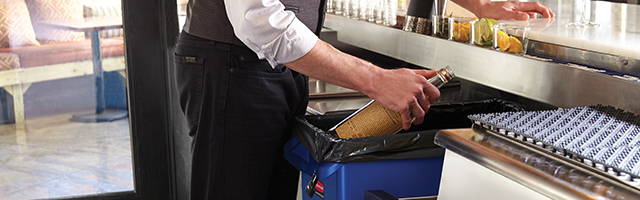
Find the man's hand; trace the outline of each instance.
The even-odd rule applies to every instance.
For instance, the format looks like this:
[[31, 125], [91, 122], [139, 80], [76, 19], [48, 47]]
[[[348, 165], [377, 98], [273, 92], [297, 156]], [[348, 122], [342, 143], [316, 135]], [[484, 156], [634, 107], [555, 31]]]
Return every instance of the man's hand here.
[[549, 8], [544, 6], [537, 2], [529, 2], [507, 1], [502, 1], [498, 2], [489, 2], [482, 7], [479, 11], [479, 17], [483, 17], [497, 19], [505, 19], [528, 20], [531, 18], [536, 18], [536, 13], [540, 13], [543, 17], [548, 18], [554, 17], [554, 13]]
[[434, 70], [384, 69], [376, 66], [371, 63], [344, 53], [339, 51], [323, 41], [319, 40], [315, 46], [304, 56], [294, 61], [284, 64], [288, 67], [299, 72], [318, 79], [341, 86], [362, 92], [377, 101], [384, 107], [395, 111], [401, 114], [403, 122], [403, 129], [409, 129], [411, 125], [411, 114], [415, 117], [414, 124], [418, 124], [422, 123], [424, 117], [430, 106], [440, 95], [440, 91], [427, 80], [438, 73]]
[[537, 12], [546, 18], [553, 18], [554, 14], [549, 8], [537, 2], [502, 1], [474, 0], [452, 0], [456, 3], [474, 13], [479, 18], [507, 19], [524, 20], [528, 20], [531, 18], [536, 18]]
[[403, 122], [403, 129], [407, 130], [411, 127], [412, 115], [415, 117], [413, 124], [421, 124], [426, 113], [432, 104], [439, 98], [440, 94], [439, 90], [435, 86], [428, 82], [428, 78], [435, 76], [437, 74], [436, 70], [420, 70], [400, 69], [386, 70], [379, 71], [379, 75], [375, 77], [371, 83], [374, 90], [368, 91], [364, 91], [367, 95], [377, 101], [386, 108], [393, 110], [401, 114]]

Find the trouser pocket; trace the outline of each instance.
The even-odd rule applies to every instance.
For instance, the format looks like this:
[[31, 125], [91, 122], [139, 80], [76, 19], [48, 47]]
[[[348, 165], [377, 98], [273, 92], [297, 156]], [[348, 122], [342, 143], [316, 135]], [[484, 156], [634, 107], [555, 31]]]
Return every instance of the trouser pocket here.
[[[205, 58], [197, 56], [181, 55], [175, 54], [175, 75], [177, 80], [179, 80], [176, 84], [180, 100], [180, 105], [183, 113], [185, 114], [189, 129], [193, 129], [197, 126], [201, 110], [203, 90], [203, 81], [204, 59]], [[190, 131], [191, 134], [193, 131]]]

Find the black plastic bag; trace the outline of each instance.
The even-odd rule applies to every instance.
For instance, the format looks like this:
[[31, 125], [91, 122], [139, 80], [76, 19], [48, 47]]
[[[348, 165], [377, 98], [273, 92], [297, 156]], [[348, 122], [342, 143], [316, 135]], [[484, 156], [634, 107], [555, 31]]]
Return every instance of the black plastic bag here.
[[402, 131], [396, 134], [377, 137], [355, 138], [346, 139], [338, 138], [334, 132], [326, 132], [332, 127], [348, 116], [351, 113], [323, 115], [309, 115], [302, 117], [297, 117], [293, 129], [293, 134], [300, 143], [304, 145], [318, 163], [325, 162], [361, 162], [400, 159], [435, 157], [444, 155], [444, 149], [434, 144], [434, 136], [440, 129], [461, 128], [471, 128], [472, 122], [466, 117], [471, 114], [512, 111], [519, 111], [524, 109], [514, 104], [500, 99], [489, 99], [489, 100], [432, 105], [425, 117], [423, 124], [414, 126], [407, 131]]

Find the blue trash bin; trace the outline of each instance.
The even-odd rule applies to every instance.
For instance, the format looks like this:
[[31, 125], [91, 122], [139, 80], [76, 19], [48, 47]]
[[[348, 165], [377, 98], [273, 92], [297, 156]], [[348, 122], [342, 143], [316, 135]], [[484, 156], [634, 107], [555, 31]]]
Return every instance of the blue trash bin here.
[[359, 200], [364, 199], [365, 190], [382, 190], [398, 198], [425, 196], [435, 196], [438, 192], [442, 169], [443, 157], [439, 156], [409, 159], [389, 160], [341, 163], [329, 162], [317, 163], [303, 145], [293, 138], [285, 145], [285, 156], [289, 162], [301, 171], [301, 189], [307, 194], [303, 194], [303, 199], [310, 200], [334, 199], [339, 200]]
[[433, 139], [438, 130], [448, 128], [460, 128], [471, 127], [472, 122], [466, 117], [470, 114], [524, 110], [510, 102], [498, 99], [489, 99], [478, 101], [440, 104], [432, 106], [425, 116], [425, 123], [394, 135], [374, 137], [346, 139], [338, 138], [336, 134], [328, 130], [347, 116], [349, 113], [327, 115], [296, 117], [296, 121], [293, 126], [293, 138], [285, 145], [285, 157], [294, 166], [302, 172], [302, 188], [305, 192], [304, 199], [320, 199], [353, 200], [364, 199], [364, 193], [368, 190], [382, 190], [398, 198], [429, 196], [436, 196], [438, 192], [444, 156], [444, 149], [434, 144]]

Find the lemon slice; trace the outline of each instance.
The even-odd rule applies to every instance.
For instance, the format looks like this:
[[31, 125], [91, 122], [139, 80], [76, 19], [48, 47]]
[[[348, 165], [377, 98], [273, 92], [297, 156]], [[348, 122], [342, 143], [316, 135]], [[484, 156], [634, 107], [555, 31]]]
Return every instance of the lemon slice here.
[[501, 51], [505, 52], [506, 51], [510, 48], [511, 43], [509, 38], [510, 36], [506, 33], [502, 31], [498, 30], [498, 32], [496, 40], [497, 44]]
[[510, 47], [509, 45], [508, 52], [515, 53], [519, 53], [523, 51], [523, 46], [519, 39], [515, 38], [517, 37], [510, 36], [509, 39]]

